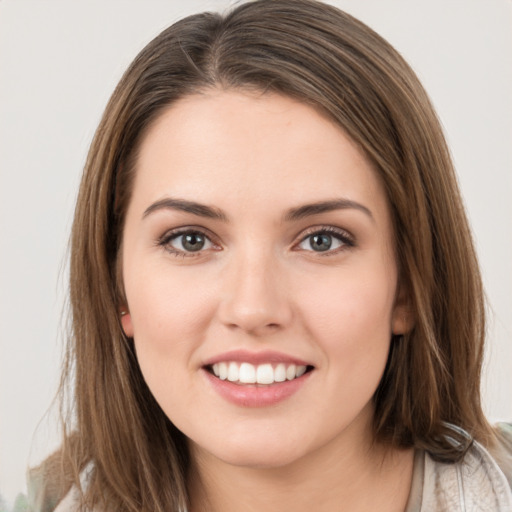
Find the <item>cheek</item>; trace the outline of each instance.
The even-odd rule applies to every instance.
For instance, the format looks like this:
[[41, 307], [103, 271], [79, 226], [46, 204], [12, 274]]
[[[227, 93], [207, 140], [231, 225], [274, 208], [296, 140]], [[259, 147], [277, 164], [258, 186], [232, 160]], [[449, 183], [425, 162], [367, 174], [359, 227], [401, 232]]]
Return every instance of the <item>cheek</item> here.
[[[132, 278], [125, 283], [126, 294], [133, 326], [134, 342], [138, 362], [145, 380], [154, 397], [169, 417], [173, 418], [182, 403], [185, 408], [183, 414], [187, 411], [188, 404], [195, 399], [189, 388], [190, 377], [196, 370], [196, 352], [204, 340], [204, 333], [211, 318], [213, 309], [209, 295], [194, 282], [193, 286], [190, 279], [180, 278], [180, 273], [171, 276], [168, 268], [153, 265], [151, 271], [145, 272], [139, 266], [139, 272], [128, 274]], [[183, 404], [181, 399], [185, 396], [189, 398]]]
[[336, 364], [344, 375], [356, 373], [367, 373], [371, 368], [379, 369], [385, 364], [391, 338], [391, 322], [395, 289], [393, 276], [385, 273], [368, 272], [363, 275], [356, 273], [347, 274], [330, 280], [330, 286], [321, 292], [321, 288], [312, 286], [308, 288], [311, 292], [300, 295], [306, 325], [312, 338], [316, 340], [325, 354], [330, 364]]
[[212, 291], [199, 287], [198, 283], [183, 276], [186, 272], [172, 274], [165, 267], [159, 268], [155, 264], [149, 272], [140, 271], [136, 274], [127, 274], [132, 277], [126, 281], [125, 288], [133, 326], [133, 335], [138, 359], [145, 376], [150, 378], [147, 371], [158, 371], [164, 365], [162, 372], [167, 372], [171, 366], [176, 371], [185, 371], [190, 363], [190, 356], [201, 343], [206, 327], [211, 320], [214, 309], [211, 298]]

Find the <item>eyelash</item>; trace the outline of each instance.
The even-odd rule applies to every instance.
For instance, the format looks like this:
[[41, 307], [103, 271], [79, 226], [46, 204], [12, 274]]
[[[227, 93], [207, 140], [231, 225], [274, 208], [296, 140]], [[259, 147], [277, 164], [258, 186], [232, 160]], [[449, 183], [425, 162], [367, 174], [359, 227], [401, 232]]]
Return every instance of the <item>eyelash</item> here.
[[[341, 246], [332, 250], [318, 251], [311, 250], [305, 252], [311, 252], [323, 257], [331, 256], [355, 246], [355, 241], [352, 235], [342, 229], [331, 226], [316, 226], [307, 229], [301, 236], [300, 240], [293, 245], [295, 251], [303, 243], [309, 238], [315, 235], [327, 235], [336, 239], [341, 242]], [[172, 241], [177, 239], [181, 236], [190, 235], [198, 235], [205, 238], [213, 247], [219, 248], [220, 246], [214, 241], [212, 236], [207, 231], [202, 228], [187, 227], [167, 232], [157, 240], [157, 245], [163, 248], [172, 255], [185, 258], [198, 257], [205, 251], [201, 248], [197, 252], [191, 251], [184, 251], [175, 248], [170, 245]]]
[[183, 228], [166, 232], [164, 235], [157, 240], [157, 245], [165, 249], [169, 253], [177, 257], [199, 257], [204, 251], [202, 248], [196, 252], [192, 251], [183, 251], [175, 248], [170, 245], [172, 241], [177, 239], [181, 236], [190, 235], [198, 235], [205, 238], [213, 247], [220, 247], [213, 241], [213, 237], [205, 230], [201, 228], [187, 227], [188, 228]]
[[325, 257], [332, 256], [355, 246], [355, 240], [353, 236], [345, 230], [331, 226], [315, 226], [307, 229], [296, 246], [300, 245], [308, 239], [315, 235], [328, 235], [336, 239], [341, 242], [341, 246], [333, 250], [319, 251], [307, 251], [315, 253], [320, 256]]

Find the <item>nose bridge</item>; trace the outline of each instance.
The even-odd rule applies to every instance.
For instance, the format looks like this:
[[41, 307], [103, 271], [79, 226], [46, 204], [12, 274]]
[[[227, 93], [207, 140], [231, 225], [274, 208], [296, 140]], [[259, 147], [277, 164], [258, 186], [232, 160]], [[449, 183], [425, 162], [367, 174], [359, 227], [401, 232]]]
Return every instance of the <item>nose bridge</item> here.
[[228, 272], [223, 302], [221, 306], [221, 313], [223, 322], [230, 327], [237, 327], [245, 331], [255, 334], [263, 333], [284, 326], [291, 320], [291, 308], [286, 291], [286, 279], [278, 260], [272, 249], [268, 247], [262, 247], [256, 243], [248, 243], [233, 254], [226, 271]]

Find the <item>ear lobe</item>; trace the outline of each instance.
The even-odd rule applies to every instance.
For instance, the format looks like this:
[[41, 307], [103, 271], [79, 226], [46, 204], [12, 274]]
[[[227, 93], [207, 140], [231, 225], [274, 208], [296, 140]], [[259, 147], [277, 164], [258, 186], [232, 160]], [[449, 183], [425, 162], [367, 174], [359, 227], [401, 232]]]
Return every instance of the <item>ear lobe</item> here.
[[126, 308], [122, 308], [120, 311], [121, 321], [121, 325], [124, 333], [128, 338], [132, 338], [134, 333], [133, 332], [133, 327], [130, 314]]
[[415, 316], [411, 308], [409, 298], [409, 294], [405, 291], [405, 287], [401, 286], [396, 298], [392, 316], [391, 329], [393, 335], [402, 335], [411, 331], [415, 323]]
[[402, 310], [402, 308], [395, 308], [392, 321], [392, 335], [402, 335], [406, 334], [411, 331], [414, 326], [414, 320], [412, 312], [409, 310]]

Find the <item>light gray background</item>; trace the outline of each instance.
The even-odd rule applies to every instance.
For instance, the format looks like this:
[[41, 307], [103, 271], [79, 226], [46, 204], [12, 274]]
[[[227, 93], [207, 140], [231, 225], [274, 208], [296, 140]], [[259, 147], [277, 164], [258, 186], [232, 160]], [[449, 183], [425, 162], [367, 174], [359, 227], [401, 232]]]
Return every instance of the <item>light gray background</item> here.
[[[77, 186], [89, 143], [105, 104], [121, 74], [140, 48], [169, 24], [187, 14], [203, 10], [222, 10], [231, 3], [226, 0], [164, 1], [150, 0], [0, 0], [0, 399], [0, 492], [11, 501], [17, 492], [24, 490], [24, 476], [31, 443], [34, 447], [31, 459], [34, 463], [57, 444], [53, 429], [41, 426], [33, 444], [33, 434], [53, 397], [58, 381], [61, 348], [60, 317], [66, 290], [65, 252]], [[437, 107], [453, 153], [480, 256], [487, 293], [492, 310], [484, 387], [485, 407], [491, 419], [512, 419], [512, 28], [512, 0], [340, 0], [331, 2], [360, 18], [386, 37], [408, 60], [419, 75]]]

